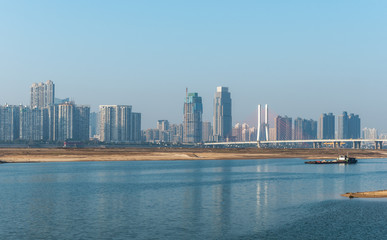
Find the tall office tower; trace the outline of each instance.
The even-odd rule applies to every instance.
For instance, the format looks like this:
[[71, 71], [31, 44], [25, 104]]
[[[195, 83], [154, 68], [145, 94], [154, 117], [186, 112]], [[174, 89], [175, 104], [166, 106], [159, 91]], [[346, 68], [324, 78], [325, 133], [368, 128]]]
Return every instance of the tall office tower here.
[[294, 120], [294, 132], [293, 139], [296, 140], [301, 140], [316, 139], [317, 137], [317, 121], [315, 121], [311, 119], [310, 120], [298, 118]]
[[292, 118], [285, 116], [286, 117], [277, 116], [275, 119], [276, 138], [276, 140], [292, 140]]
[[169, 124], [168, 120], [158, 120], [157, 123], [157, 129], [161, 131], [165, 131], [169, 130]]
[[73, 125], [74, 123], [73, 132], [73, 140], [82, 141], [87, 141], [89, 140], [90, 130], [90, 107], [88, 106], [76, 105], [74, 111], [74, 116]]
[[52, 106], [54, 105], [55, 93], [55, 84], [50, 80], [49, 79], [46, 83], [40, 82], [42, 83], [36, 83], [32, 84], [31, 89], [31, 107], [45, 107]]
[[131, 141], [139, 143], [142, 141], [141, 128], [141, 113], [133, 112], [131, 114], [131, 137]]
[[20, 107], [16, 106], [4, 105], [6, 106], [0, 106], [0, 141], [5, 142], [10, 142], [15, 140], [19, 138], [19, 108]]
[[376, 128], [363, 128], [362, 133], [362, 138], [365, 139], [378, 139], [378, 133]]
[[202, 122], [202, 140], [203, 142], [207, 142], [212, 140], [212, 131], [213, 131], [212, 129], [211, 122]]
[[214, 104], [213, 127], [213, 133], [215, 141], [224, 141], [231, 137], [232, 133], [232, 104], [230, 92], [229, 92], [227, 87], [223, 87], [219, 86], [216, 93], [215, 92]]
[[320, 119], [319, 138], [322, 139], [335, 139], [335, 117], [332, 113], [326, 114], [325, 113], [321, 115]]
[[337, 128], [338, 134], [337, 139], [349, 139], [349, 128], [348, 123], [349, 118], [347, 112], [345, 111], [344, 110], [343, 114], [338, 116], [338, 130]]
[[189, 93], [186, 98], [184, 105], [184, 123], [183, 138], [183, 142], [192, 143], [197, 143], [202, 141], [202, 112], [203, 114], [202, 98], [198, 96], [198, 93]]
[[129, 142], [131, 134], [130, 135], [131, 126], [130, 128], [131, 120], [131, 116], [132, 106], [126, 105], [99, 105], [100, 113], [100, 140], [103, 142]]
[[360, 138], [361, 126], [361, 122], [359, 116], [351, 113], [348, 118], [348, 138], [353, 139], [358, 139]]

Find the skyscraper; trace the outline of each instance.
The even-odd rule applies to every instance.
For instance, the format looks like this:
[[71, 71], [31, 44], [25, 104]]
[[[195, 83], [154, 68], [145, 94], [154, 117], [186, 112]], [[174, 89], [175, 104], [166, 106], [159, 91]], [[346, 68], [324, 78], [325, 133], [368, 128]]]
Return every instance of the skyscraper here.
[[212, 137], [212, 132], [213, 132], [211, 124], [211, 122], [202, 122], [202, 141], [205, 142], [211, 141]]
[[131, 129], [130, 125], [131, 123], [131, 116], [132, 106], [126, 105], [100, 105], [100, 140], [103, 142], [129, 142], [131, 137], [130, 133]]
[[6, 106], [0, 106], [0, 141], [10, 142], [15, 140], [19, 138], [19, 108], [20, 107], [16, 106], [4, 105]]
[[349, 116], [348, 121], [348, 138], [353, 139], [359, 139], [361, 136], [361, 122], [359, 116], [351, 113]]
[[285, 116], [286, 117], [277, 116], [275, 119], [276, 138], [276, 140], [292, 140], [292, 118]]
[[197, 143], [202, 141], [202, 112], [203, 114], [202, 98], [198, 96], [198, 93], [189, 93], [186, 98], [184, 105], [184, 119], [183, 142], [192, 143]]
[[348, 120], [348, 116], [347, 112], [344, 111], [343, 114], [338, 116], [338, 134], [337, 138], [340, 139], [348, 139], [349, 137]]
[[325, 113], [320, 116], [320, 121], [319, 138], [322, 139], [335, 139], [335, 117], [332, 113], [326, 114]]
[[141, 128], [141, 113], [133, 112], [131, 114], [131, 141], [136, 142], [140, 142], [142, 141]]
[[223, 87], [219, 86], [216, 93], [215, 92], [214, 103], [213, 128], [214, 141], [223, 141], [231, 137], [232, 133], [232, 103], [230, 93], [227, 87]]
[[55, 84], [50, 80], [49, 79], [46, 83], [40, 82], [42, 83], [36, 83], [32, 84], [31, 89], [31, 107], [45, 107], [52, 106], [54, 105], [55, 93]]
[[349, 115], [344, 111], [342, 115], [338, 116], [338, 139], [356, 139], [360, 138], [360, 134], [361, 130], [360, 121], [359, 115], [356, 115], [352, 113]]
[[293, 139], [296, 140], [301, 140], [316, 139], [317, 137], [317, 122], [311, 119], [310, 120], [298, 118], [294, 120], [294, 132]]

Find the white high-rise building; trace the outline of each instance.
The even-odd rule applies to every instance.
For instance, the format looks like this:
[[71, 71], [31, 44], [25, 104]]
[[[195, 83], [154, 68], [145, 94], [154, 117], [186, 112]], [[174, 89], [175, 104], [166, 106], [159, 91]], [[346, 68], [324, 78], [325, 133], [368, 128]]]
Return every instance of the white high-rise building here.
[[103, 142], [129, 142], [131, 139], [131, 127], [132, 117], [131, 119], [132, 106], [126, 105], [99, 105], [100, 113], [100, 140]]
[[362, 133], [362, 138], [365, 139], [378, 139], [378, 134], [377, 129], [373, 128], [363, 128]]
[[52, 106], [54, 105], [55, 93], [55, 84], [50, 80], [49, 79], [46, 83], [40, 82], [42, 83], [33, 83], [31, 87], [31, 107], [45, 107]]

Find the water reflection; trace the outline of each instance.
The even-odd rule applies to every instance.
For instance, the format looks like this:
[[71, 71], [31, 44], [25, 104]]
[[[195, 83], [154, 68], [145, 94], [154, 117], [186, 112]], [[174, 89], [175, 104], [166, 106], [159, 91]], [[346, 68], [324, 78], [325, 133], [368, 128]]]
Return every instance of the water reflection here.
[[[387, 183], [379, 180], [387, 177], [387, 161], [383, 159], [362, 162], [356, 165], [331, 165], [319, 166], [307, 165], [298, 159], [280, 159], [276, 160], [204, 161], [75, 163], [3, 165], [0, 169], [0, 192], [0, 213], [4, 221], [0, 228], [0, 239], [58, 238], [75, 239], [101, 238], [106, 239], [146, 239], [157, 238], [202, 239], [243, 238], [247, 236], [266, 236], [265, 234], [288, 225], [330, 211], [342, 211], [347, 206], [338, 204], [348, 200], [340, 197], [343, 192], [382, 189], [387, 189]], [[315, 207], [321, 205], [325, 208]]]

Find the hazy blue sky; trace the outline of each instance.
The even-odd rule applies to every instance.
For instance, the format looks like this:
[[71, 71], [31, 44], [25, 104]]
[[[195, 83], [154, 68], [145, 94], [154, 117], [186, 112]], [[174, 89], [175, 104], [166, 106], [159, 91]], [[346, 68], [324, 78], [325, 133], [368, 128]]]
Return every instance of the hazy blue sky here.
[[273, 112], [282, 115], [317, 119], [323, 111], [339, 114], [344, 110], [360, 114], [363, 127], [374, 127], [387, 130], [387, 1], [366, 0], [282, 1], [225, 1], [196, 0], [190, 1], [125, 1], [52, 1], [13, 1], [0, 1], [0, 103], [29, 104], [29, 87], [34, 82], [52, 80], [56, 85], [56, 97], [71, 97], [79, 104], [89, 104], [96, 111], [99, 104], [131, 104], [134, 110], [143, 113], [143, 128], [155, 127], [157, 119], [167, 119], [173, 122], [181, 122], [185, 88], [202, 96], [204, 107], [204, 120], [212, 120], [213, 96], [217, 85], [228, 86], [231, 92], [233, 103], [233, 122], [251, 121], [255, 116], [257, 103], [268, 103]]

